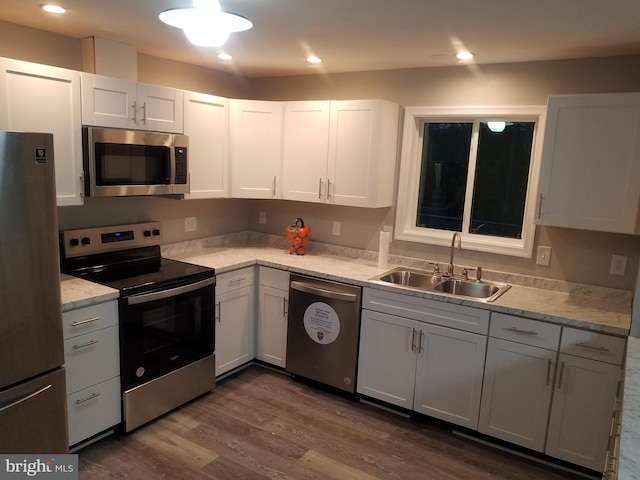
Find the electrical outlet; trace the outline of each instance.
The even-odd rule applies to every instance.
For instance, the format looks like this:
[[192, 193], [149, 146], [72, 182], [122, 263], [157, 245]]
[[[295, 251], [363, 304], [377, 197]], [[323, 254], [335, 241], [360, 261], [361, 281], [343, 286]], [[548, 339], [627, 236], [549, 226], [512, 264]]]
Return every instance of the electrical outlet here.
[[333, 235], [339, 236], [340, 235], [341, 227], [341, 222], [335, 221], [333, 223], [333, 232], [332, 230]]
[[550, 266], [551, 246], [539, 246], [537, 250], [536, 264], [543, 266]]
[[197, 224], [196, 217], [185, 217], [185, 222], [184, 231], [187, 232], [192, 232], [196, 231]]
[[613, 254], [612, 257], [610, 269], [610, 274], [615, 275], [624, 276], [626, 272], [626, 269], [628, 257], [626, 256]]
[[260, 212], [259, 213], [259, 223], [262, 224], [266, 224], [266, 212], [262, 211]]

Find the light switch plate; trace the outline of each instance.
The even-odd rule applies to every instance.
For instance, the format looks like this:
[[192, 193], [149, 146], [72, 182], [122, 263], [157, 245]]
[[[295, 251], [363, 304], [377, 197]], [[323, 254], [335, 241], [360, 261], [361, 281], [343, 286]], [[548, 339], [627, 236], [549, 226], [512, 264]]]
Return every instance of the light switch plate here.
[[184, 231], [187, 232], [192, 232], [196, 231], [196, 217], [185, 217], [185, 226]]
[[551, 250], [551, 246], [539, 246], [537, 250], [536, 264], [543, 266], [549, 266], [550, 262]]
[[341, 222], [335, 221], [333, 223], [333, 227], [332, 231], [333, 235], [339, 236], [341, 231]]

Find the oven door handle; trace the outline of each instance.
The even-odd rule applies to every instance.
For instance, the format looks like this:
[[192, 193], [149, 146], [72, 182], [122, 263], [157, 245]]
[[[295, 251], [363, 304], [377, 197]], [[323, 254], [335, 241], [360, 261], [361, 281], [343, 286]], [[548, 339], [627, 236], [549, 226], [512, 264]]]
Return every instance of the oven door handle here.
[[128, 305], [134, 305], [168, 298], [182, 294], [191, 292], [214, 284], [216, 281], [215, 277], [190, 284], [161, 291], [130, 296], [126, 299]]

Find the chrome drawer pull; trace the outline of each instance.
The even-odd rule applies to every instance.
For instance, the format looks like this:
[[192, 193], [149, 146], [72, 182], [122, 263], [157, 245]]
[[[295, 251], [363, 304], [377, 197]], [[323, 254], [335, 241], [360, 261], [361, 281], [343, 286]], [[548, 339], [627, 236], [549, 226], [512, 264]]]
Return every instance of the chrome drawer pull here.
[[414, 328], [412, 328], [411, 348], [411, 350], [412, 352], [416, 350], [415, 338], [416, 336], [416, 329]]
[[98, 341], [94, 340], [90, 340], [90, 341], [83, 344], [73, 346], [73, 349], [76, 350], [88, 347], [96, 344], [99, 343]]
[[78, 321], [75, 321], [71, 323], [71, 326], [74, 327], [94, 322], [100, 320], [101, 317], [97, 316], [95, 317], [91, 317], [87, 319]]
[[516, 327], [504, 327], [503, 330], [511, 331], [513, 332], [531, 335], [537, 336], [539, 334], [535, 331], [529, 330], [523, 330]]
[[230, 285], [233, 284], [241, 282], [247, 279], [245, 278], [247, 277], [238, 277], [238, 278], [230, 280], [229, 283]]
[[78, 399], [75, 403], [78, 405], [79, 405], [86, 402], [96, 398], [100, 396], [102, 394], [98, 393], [92, 393], [92, 394], [82, 399]]
[[605, 352], [609, 352], [611, 351], [607, 348], [603, 346], [595, 346], [586, 344], [582, 342], [578, 342], [580, 343], [573, 344], [576, 346], [589, 349], [594, 350]]

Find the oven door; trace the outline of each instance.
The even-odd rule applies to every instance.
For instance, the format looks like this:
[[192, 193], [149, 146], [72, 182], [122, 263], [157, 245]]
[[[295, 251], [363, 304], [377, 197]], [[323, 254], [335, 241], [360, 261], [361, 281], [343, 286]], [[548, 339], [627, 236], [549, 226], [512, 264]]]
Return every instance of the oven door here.
[[120, 315], [121, 381], [123, 391], [142, 384], [208, 356], [213, 354], [215, 346], [214, 316], [215, 277], [192, 283], [172, 287], [167, 289], [120, 298]]

